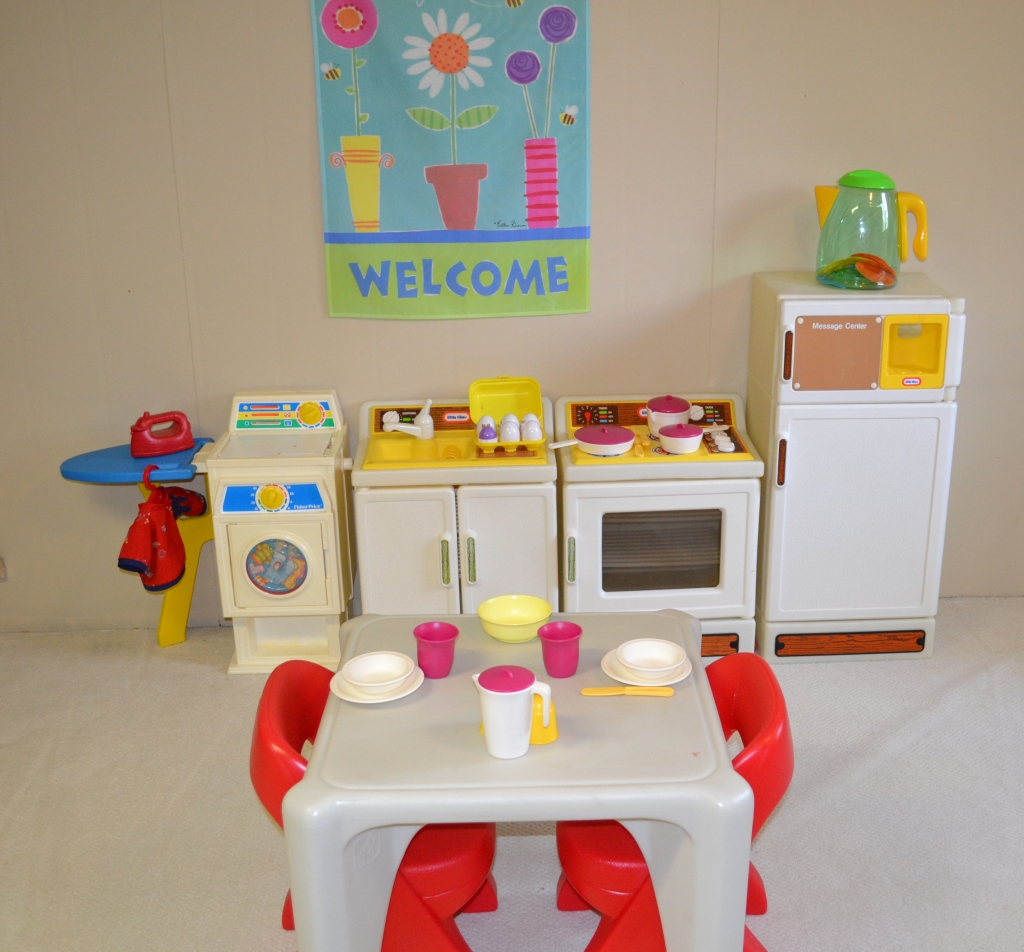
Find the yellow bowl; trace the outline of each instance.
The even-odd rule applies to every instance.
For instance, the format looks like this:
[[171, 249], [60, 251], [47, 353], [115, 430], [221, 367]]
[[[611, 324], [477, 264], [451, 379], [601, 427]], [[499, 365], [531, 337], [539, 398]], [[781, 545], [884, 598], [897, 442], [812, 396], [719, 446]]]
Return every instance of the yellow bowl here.
[[537, 636], [538, 629], [549, 620], [552, 610], [551, 604], [538, 597], [526, 595], [506, 595], [494, 597], [483, 602], [478, 608], [478, 613], [485, 631], [497, 640], [509, 643], [525, 642]]

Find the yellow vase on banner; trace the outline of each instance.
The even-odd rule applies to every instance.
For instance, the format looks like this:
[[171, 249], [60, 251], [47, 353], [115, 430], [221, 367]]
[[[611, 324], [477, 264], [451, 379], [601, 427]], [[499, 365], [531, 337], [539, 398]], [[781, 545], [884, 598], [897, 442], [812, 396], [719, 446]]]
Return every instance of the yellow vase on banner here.
[[388, 154], [381, 155], [379, 136], [360, 135], [340, 137], [354, 228], [355, 232], [380, 232], [380, 167], [390, 168], [394, 158]]

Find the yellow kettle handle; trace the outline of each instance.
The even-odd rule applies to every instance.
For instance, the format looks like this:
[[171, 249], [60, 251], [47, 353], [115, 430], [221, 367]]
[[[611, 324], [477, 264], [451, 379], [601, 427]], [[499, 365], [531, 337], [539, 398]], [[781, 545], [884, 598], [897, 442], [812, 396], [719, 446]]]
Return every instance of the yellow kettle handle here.
[[928, 251], [927, 210], [924, 202], [917, 194], [902, 192], [897, 192], [898, 226], [898, 247], [901, 262], [907, 260], [909, 254], [906, 217], [908, 212], [914, 215], [916, 222], [916, 231], [913, 241], [913, 250], [918, 260], [926, 260]]
[[838, 195], [839, 189], [837, 186], [815, 186], [814, 189], [819, 221], [819, 227], [823, 227], [826, 219]]

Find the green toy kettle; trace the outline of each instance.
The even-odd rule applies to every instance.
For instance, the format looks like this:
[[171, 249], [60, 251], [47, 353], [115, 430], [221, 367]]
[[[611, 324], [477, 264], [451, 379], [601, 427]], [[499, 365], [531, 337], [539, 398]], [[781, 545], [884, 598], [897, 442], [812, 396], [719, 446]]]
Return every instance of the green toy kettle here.
[[838, 180], [837, 186], [815, 186], [815, 193], [821, 233], [818, 248], [816, 277], [820, 283], [845, 289], [862, 290], [891, 288], [897, 283], [901, 261], [908, 258], [907, 212], [914, 214], [917, 227], [913, 242], [914, 255], [920, 260], [926, 260], [928, 246], [926, 205], [918, 195], [896, 191], [893, 179], [872, 169], [849, 172]]

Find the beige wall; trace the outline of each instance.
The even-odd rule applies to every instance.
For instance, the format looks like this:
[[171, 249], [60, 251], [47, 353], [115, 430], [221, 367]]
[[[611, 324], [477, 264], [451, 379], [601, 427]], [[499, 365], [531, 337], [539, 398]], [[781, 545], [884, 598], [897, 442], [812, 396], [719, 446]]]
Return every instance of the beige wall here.
[[[184, 409], [201, 435], [219, 435], [232, 391], [245, 387], [336, 387], [351, 421], [360, 402], [369, 398], [458, 395], [474, 378], [508, 372], [535, 375], [548, 394], [744, 389], [750, 272], [813, 267], [817, 235], [811, 188], [855, 167], [878, 167], [929, 202], [932, 254], [924, 269], [968, 304], [968, 335], [944, 576], [946, 594], [1022, 594], [1021, 404], [1023, 396], [1020, 241], [1024, 63], [1018, 52], [1024, 8], [996, 1], [867, 0], [855, 8], [833, 1], [592, 0], [593, 266], [591, 314], [565, 317], [410, 323], [327, 319], [310, 18], [305, 0], [95, 0], [87, 5], [4, 0], [0, 60], [0, 547], [10, 578], [0, 584], [0, 630], [155, 625], [160, 601], [114, 565], [138, 498], [132, 487], [104, 488], [63, 482], [57, 468], [67, 456], [126, 440], [129, 426], [142, 410]], [[220, 616], [211, 548], [201, 566], [193, 623], [212, 623]]]

